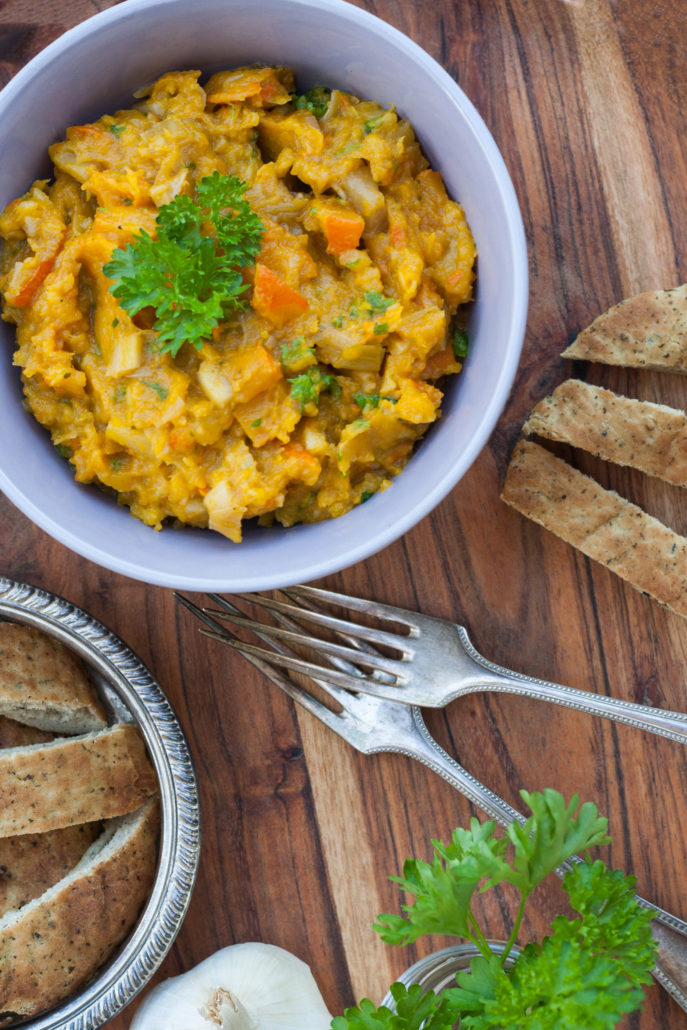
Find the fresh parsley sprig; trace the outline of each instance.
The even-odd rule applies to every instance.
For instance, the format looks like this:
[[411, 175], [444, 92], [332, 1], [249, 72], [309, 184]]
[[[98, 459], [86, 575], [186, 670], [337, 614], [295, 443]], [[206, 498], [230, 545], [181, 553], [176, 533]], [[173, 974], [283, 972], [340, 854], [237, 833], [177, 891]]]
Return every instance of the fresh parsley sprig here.
[[242, 295], [247, 287], [239, 269], [253, 263], [260, 249], [264, 227], [261, 220], [243, 197], [248, 185], [237, 177], [214, 172], [197, 183], [194, 199], [182, 193], [160, 208], [156, 220], [157, 234], [155, 239], [143, 229], [126, 248], [117, 248], [103, 270], [113, 282], [109, 289], [132, 316], [148, 306], [154, 308], [156, 317], [153, 328], [158, 335], [161, 351], [176, 355], [183, 344], [189, 342], [199, 348], [223, 319], [243, 305]]
[[431, 991], [423, 992], [420, 986], [416, 984], [406, 988], [401, 982], [391, 986], [391, 992], [394, 999], [395, 1013], [385, 1006], [376, 1008], [369, 999], [363, 1000], [360, 1006], [347, 1009], [342, 1017], [335, 1017], [331, 1023], [332, 1030], [421, 1030], [452, 1030], [458, 1016], [458, 1006], [445, 994], [440, 996]]
[[[454, 935], [471, 941], [479, 952], [466, 972], [457, 974], [457, 985], [434, 995], [396, 984], [391, 987], [397, 1011], [365, 1001], [332, 1022], [333, 1030], [415, 1030], [422, 1025], [442, 1030], [459, 1020], [461, 1030], [552, 1030], [611, 1030], [623, 1015], [640, 1007], [657, 951], [650, 925], [652, 913], [637, 903], [634, 879], [588, 857], [589, 848], [609, 843], [606, 821], [591, 802], [580, 805], [576, 794], [568, 803], [554, 790], [537, 793], [520, 792], [532, 814], [524, 823], [514, 822], [497, 838], [494, 821], [471, 820], [469, 829], [455, 829], [449, 844], [433, 841], [433, 861], [406, 860], [402, 877], [391, 878], [415, 900], [402, 907], [405, 915], [381, 914], [375, 928], [389, 944], [406, 944], [426, 934]], [[544, 941], [528, 943], [514, 960], [512, 953], [526, 902], [538, 885], [555, 869], [574, 856], [585, 856], [566, 873], [562, 884], [577, 918], [557, 917]], [[511, 936], [501, 955], [493, 953], [472, 906], [475, 896], [500, 884], [510, 884], [521, 896]]]

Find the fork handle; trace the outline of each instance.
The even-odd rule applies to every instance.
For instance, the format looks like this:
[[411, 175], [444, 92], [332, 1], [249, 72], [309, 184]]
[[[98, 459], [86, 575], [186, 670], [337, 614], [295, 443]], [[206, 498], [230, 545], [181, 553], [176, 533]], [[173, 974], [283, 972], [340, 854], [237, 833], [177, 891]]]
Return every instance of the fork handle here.
[[512, 671], [491, 662], [476, 651], [463, 628], [459, 627], [462, 642], [468, 654], [480, 669], [469, 677], [472, 689], [511, 693], [553, 703], [642, 729], [683, 744], [687, 744], [687, 714], [654, 708], [549, 682]]
[[[450, 756], [444, 750], [431, 735], [423, 719], [419, 708], [412, 707], [415, 732], [405, 734], [393, 750], [414, 758], [434, 771], [475, 805], [503, 827], [516, 820], [524, 824], [525, 817], [472, 775]], [[651, 926], [658, 946], [656, 966], [653, 972], [654, 977], [683, 1009], [687, 1012], [687, 922], [671, 914], [638, 896], [639, 903], [655, 913]], [[570, 867], [570, 862], [555, 869], [558, 875], [563, 876]]]

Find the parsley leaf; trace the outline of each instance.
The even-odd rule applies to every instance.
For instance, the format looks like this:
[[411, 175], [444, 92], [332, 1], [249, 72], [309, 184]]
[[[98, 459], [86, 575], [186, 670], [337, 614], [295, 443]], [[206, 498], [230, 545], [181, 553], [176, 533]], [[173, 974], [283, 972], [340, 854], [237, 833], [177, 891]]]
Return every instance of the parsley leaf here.
[[375, 1007], [369, 999], [364, 999], [359, 1006], [345, 1010], [344, 1016], [335, 1017], [330, 1025], [333, 1030], [408, 1030], [452, 1030], [457, 1019], [458, 1009], [445, 992], [439, 996], [430, 990], [424, 993], [419, 985], [415, 984], [407, 988], [401, 982], [391, 985], [390, 989], [394, 999], [395, 1013], [385, 1006]]
[[239, 269], [254, 262], [260, 248], [264, 227], [243, 196], [248, 185], [234, 176], [225, 176], [215, 172], [197, 183], [195, 199], [183, 194], [160, 208], [156, 219], [157, 239], [142, 230], [125, 249], [117, 248], [103, 270], [113, 283], [109, 289], [132, 316], [146, 307], [155, 308], [156, 318], [153, 328], [158, 334], [161, 351], [175, 355], [186, 341], [199, 348], [224, 318], [242, 306], [241, 294], [247, 289]]
[[588, 1030], [612, 1030], [622, 1014], [638, 1008], [642, 1000], [641, 986], [649, 982], [656, 949], [650, 927], [652, 913], [636, 904], [633, 878], [608, 868], [602, 861], [577, 863], [564, 879], [563, 887], [581, 918], [571, 920], [559, 915], [554, 921], [552, 933], [540, 943], [528, 943], [508, 974], [497, 961], [478, 958], [471, 963], [470, 972], [457, 974], [458, 987], [446, 992], [459, 1009], [461, 1030], [487, 1030], [498, 1025], [530, 1030], [574, 1030], [582, 1025]]
[[[389, 944], [406, 944], [425, 934], [451, 934], [471, 941], [480, 954], [470, 963], [470, 971], [457, 974], [457, 987], [444, 989], [438, 997], [451, 1005], [462, 1030], [494, 1030], [497, 1026], [522, 1030], [612, 1030], [623, 1014], [639, 1008], [655, 961], [656, 945], [650, 927], [652, 912], [637, 903], [634, 879], [587, 857], [575, 861], [562, 883], [577, 918], [554, 918], [551, 933], [540, 942], [530, 942], [514, 960], [511, 953], [522, 918], [524, 904], [537, 885], [565, 861], [596, 846], [608, 843], [607, 822], [590, 802], [580, 805], [576, 795], [567, 803], [555, 790], [538, 793], [520, 792], [532, 814], [524, 823], [515, 822], [507, 826], [505, 836], [495, 837], [495, 823], [472, 820], [468, 829], [455, 829], [449, 844], [433, 841], [433, 861], [406, 860], [401, 878], [391, 878], [415, 900], [403, 908], [405, 915], [382, 914], [375, 928]], [[507, 883], [520, 892], [520, 901], [510, 939], [501, 955], [493, 954], [472, 903], [477, 893]], [[340, 1023], [340, 1029], [411, 1027], [415, 1024], [381, 1020], [382, 1009], [369, 1013], [368, 1022]]]
[[151, 380], [142, 380], [142, 382], [157, 394], [161, 400], [165, 400], [168, 395], [168, 389], [158, 382]]
[[453, 335], [452, 340], [452, 346], [455, 357], [461, 359], [465, 358], [468, 352], [469, 342], [468, 336], [466, 332], [460, 330], [456, 330]]
[[289, 341], [282, 344], [280, 350], [280, 359], [282, 364], [288, 368], [298, 371], [307, 366], [316, 363], [317, 360], [314, 347], [308, 343], [304, 336], [298, 336]]
[[395, 404], [398, 399], [388, 395], [372, 394], [357, 392], [353, 398], [356, 404], [363, 410], [367, 407], [378, 408], [381, 401], [385, 400]]
[[302, 412], [307, 405], [317, 405], [321, 393], [327, 389], [336, 399], [341, 396], [341, 388], [334, 375], [322, 373], [319, 368], [311, 368], [300, 375], [289, 379], [291, 385], [290, 396], [299, 403]]
[[366, 291], [364, 294], [364, 302], [371, 311], [383, 313], [396, 302], [393, 298], [388, 298], [378, 291]]
[[295, 96], [293, 99], [294, 106], [298, 109], [304, 109], [309, 111], [319, 119], [325, 114], [329, 105], [331, 94], [331, 90], [323, 86], [315, 86], [302, 95]]

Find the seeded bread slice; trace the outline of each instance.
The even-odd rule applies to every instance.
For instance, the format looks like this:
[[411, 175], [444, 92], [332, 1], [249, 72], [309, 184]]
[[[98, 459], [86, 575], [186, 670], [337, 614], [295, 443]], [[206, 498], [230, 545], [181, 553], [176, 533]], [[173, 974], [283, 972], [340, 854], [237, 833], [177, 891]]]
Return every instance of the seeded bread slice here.
[[533, 441], [521, 441], [516, 447], [511, 460], [501, 496], [506, 503], [576, 547], [586, 555], [606, 566], [633, 586], [679, 614], [687, 618], [687, 540], [614, 492], [607, 490]]
[[0, 749], [38, 743], [46, 743], [54, 739], [55, 734], [16, 721], [4, 716], [0, 715]]
[[143, 739], [137, 727], [130, 724], [118, 724], [99, 732], [42, 743], [0, 750], [0, 837], [40, 832], [121, 815], [137, 809], [157, 788], [156, 776], [147, 758]]
[[0, 920], [0, 1016], [10, 1013], [26, 1017], [50, 1008], [76, 991], [94, 974], [133, 927], [151, 890], [156, 867], [159, 812], [157, 799], [152, 799], [134, 813], [112, 820], [71, 872], [43, 894], [20, 909], [8, 912]]
[[643, 293], [623, 301], [603, 313], [583, 331], [563, 353], [563, 357], [588, 360], [605, 364], [658, 370], [687, 374], [687, 283], [670, 290]]
[[19, 835], [0, 839], [0, 914], [23, 906], [51, 887], [70, 872], [102, 830], [102, 824], [98, 822], [66, 827], [45, 833]]
[[667, 406], [617, 395], [612, 391], [571, 379], [559, 385], [552, 394], [537, 405], [524, 425], [524, 433], [567, 443], [585, 450], [607, 461], [637, 469], [676, 485], [687, 487], [687, 414]]
[[0, 714], [35, 727], [63, 735], [88, 733], [103, 728], [107, 723], [103, 708], [84, 665], [77, 656], [58, 640], [30, 626], [5, 621], [0, 623]]

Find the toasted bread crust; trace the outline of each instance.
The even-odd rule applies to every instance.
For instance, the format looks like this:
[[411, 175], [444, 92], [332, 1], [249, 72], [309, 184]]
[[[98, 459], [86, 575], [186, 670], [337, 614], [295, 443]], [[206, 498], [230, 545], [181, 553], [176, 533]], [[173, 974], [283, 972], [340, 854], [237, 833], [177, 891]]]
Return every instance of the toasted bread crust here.
[[621, 396], [609, 390], [572, 379], [561, 383], [551, 395], [537, 405], [524, 425], [524, 433], [567, 443], [585, 450], [605, 460], [636, 469], [679, 486], [687, 486], [687, 417], [684, 412], [665, 406]]
[[102, 828], [101, 823], [89, 823], [43, 833], [0, 838], [0, 915], [23, 906], [41, 894], [69, 873], [97, 837]]
[[78, 657], [58, 640], [30, 626], [0, 620], [0, 714], [10, 717], [45, 730], [69, 734], [90, 732], [104, 727], [107, 723], [103, 708], [84, 666]]
[[589, 557], [603, 564], [632, 585], [682, 616], [687, 617], [687, 540], [615, 493], [607, 490], [536, 443], [522, 440], [516, 447], [509, 466], [501, 497], [506, 503], [576, 547]]
[[605, 364], [687, 373], [687, 283], [670, 290], [643, 293], [623, 301], [602, 314], [583, 330], [563, 353], [563, 357], [588, 360]]
[[120, 724], [94, 734], [69, 738], [59, 738], [49, 743], [0, 750], [0, 836], [42, 832], [80, 823], [112, 818], [137, 809], [157, 788], [155, 774], [147, 758], [142, 737], [136, 726]]
[[97, 853], [97, 840], [72, 872], [45, 894], [17, 912], [7, 913], [0, 921], [0, 1013], [10, 1012], [27, 1017], [52, 1006], [77, 990], [90, 978], [132, 928], [151, 890], [156, 867], [159, 820], [159, 807], [156, 799], [149, 802], [138, 812], [125, 818], [110, 846], [103, 849], [103, 857]]

